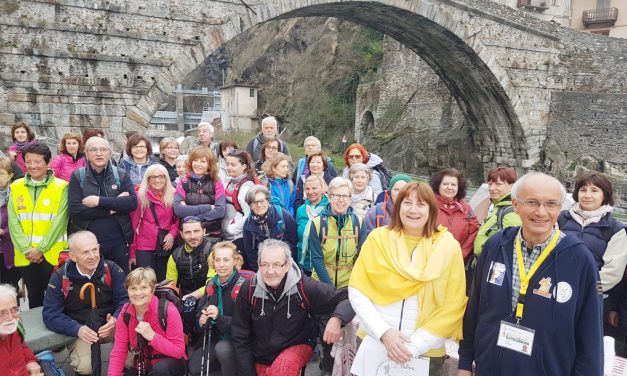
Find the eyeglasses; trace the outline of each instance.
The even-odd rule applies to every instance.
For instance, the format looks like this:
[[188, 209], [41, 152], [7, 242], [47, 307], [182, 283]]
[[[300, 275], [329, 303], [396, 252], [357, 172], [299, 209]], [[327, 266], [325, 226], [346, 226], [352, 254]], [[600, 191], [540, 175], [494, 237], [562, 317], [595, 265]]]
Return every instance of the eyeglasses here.
[[536, 200], [530, 200], [532, 199], [528, 200], [521, 201], [522, 204], [527, 207], [536, 210], [540, 208], [542, 206], [544, 206], [547, 211], [553, 211], [560, 210], [562, 206], [562, 203], [558, 201], [554, 201], [540, 202]]
[[286, 266], [287, 262], [285, 262], [281, 264], [279, 263], [272, 263], [274, 264], [263, 263], [259, 264], [259, 269], [263, 270], [265, 271], [270, 269], [277, 270], [281, 269]]
[[361, 159], [364, 157], [360, 154], [356, 154], [352, 155], [348, 155], [348, 159]]
[[99, 147], [101, 148], [91, 147], [93, 148], [89, 148], [86, 150], [89, 154], [90, 153], [94, 154], [99, 152], [99, 153], [103, 154], [107, 153], [110, 149], [106, 147]]
[[165, 147], [164, 150], [170, 149], [173, 150], [179, 150], [179, 147], [171, 146], [167, 146], [169, 147]]
[[148, 177], [148, 181], [152, 181], [161, 180], [166, 180], [166, 176], [164, 175], [153, 175]]
[[136, 145], [131, 147], [131, 150], [136, 150], [147, 149], [147, 146], [145, 145]]
[[279, 147], [277, 146], [268, 145], [267, 147], [266, 145], [266, 150], [279, 150]]
[[18, 315], [20, 311], [19, 307], [12, 307], [11, 309], [5, 310], [0, 311], [0, 318], [1, 320], [5, 320], [11, 318], [12, 316], [14, 317]]
[[262, 200], [257, 200], [252, 202], [252, 205], [259, 206], [265, 205], [268, 201], [268, 199], [260, 199]]
[[342, 201], [346, 201], [350, 199], [352, 197], [349, 195], [331, 194], [330, 197], [334, 199]]

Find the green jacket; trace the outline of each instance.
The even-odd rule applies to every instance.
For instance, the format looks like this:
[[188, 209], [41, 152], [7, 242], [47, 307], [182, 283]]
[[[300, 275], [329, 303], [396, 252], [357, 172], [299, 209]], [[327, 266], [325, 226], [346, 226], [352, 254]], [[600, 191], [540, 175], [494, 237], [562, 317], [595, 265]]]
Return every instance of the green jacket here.
[[480, 227], [474, 242], [474, 255], [479, 256], [486, 241], [493, 235], [500, 230], [509, 227], [521, 226], [521, 222], [520, 217], [513, 210], [505, 215], [503, 218], [501, 229], [497, 227], [497, 214], [500, 207], [502, 211], [507, 207], [512, 207], [511, 194], [509, 193], [493, 202], [493, 207], [491, 211], [485, 219]]

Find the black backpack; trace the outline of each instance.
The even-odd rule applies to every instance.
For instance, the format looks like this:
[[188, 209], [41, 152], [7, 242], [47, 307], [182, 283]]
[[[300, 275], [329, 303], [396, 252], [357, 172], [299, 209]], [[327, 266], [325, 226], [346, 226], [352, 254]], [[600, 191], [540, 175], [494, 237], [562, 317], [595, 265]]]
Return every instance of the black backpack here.
[[389, 187], [392, 176], [391, 172], [382, 164], [384, 163], [380, 163], [371, 169], [378, 172], [381, 184], [383, 190], [387, 190], [391, 187]]

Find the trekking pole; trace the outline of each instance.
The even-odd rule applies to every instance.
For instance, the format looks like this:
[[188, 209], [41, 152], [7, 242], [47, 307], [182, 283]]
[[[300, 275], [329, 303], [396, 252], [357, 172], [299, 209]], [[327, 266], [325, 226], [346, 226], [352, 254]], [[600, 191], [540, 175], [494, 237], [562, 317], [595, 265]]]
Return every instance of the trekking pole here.
[[201, 376], [209, 376], [210, 372], [210, 353], [211, 339], [212, 329], [211, 318], [207, 318], [207, 321], [205, 325], [203, 337], [203, 355], [201, 359]]

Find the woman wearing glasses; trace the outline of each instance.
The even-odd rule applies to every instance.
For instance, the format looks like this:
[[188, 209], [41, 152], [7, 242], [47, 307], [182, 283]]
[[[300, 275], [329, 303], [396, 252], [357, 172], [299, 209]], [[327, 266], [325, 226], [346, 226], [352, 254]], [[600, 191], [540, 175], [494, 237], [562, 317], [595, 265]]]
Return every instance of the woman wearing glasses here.
[[375, 167], [383, 164], [382, 158], [375, 154], [367, 152], [364, 146], [360, 144], [353, 144], [348, 147], [344, 153], [344, 159], [346, 166], [343, 171], [342, 177], [349, 178], [349, 171], [351, 166], [356, 163], [361, 163], [365, 164], [372, 169], [372, 176], [369, 182], [369, 184], [372, 189], [375, 199], [383, 190], [381, 182], [381, 178], [378, 171], [376, 171]]
[[225, 214], [226, 198], [223, 184], [218, 177], [218, 168], [215, 155], [208, 147], [198, 146], [191, 150], [187, 161], [188, 171], [187, 176], [181, 178], [177, 186], [174, 201], [174, 211], [179, 218], [192, 217], [198, 217], [205, 231], [205, 235], [214, 243], [221, 239], [222, 233], [222, 219]]
[[148, 168], [142, 180], [137, 193], [138, 207], [130, 214], [133, 228], [135, 232], [134, 239], [130, 247], [129, 262], [129, 270], [134, 265], [141, 267], [149, 267], [155, 270], [158, 282], [165, 279], [167, 262], [174, 247], [174, 242], [178, 234], [179, 219], [175, 216], [173, 207], [174, 197], [174, 188], [170, 182], [166, 168], [159, 164], [154, 164]]
[[246, 197], [246, 202], [250, 206], [251, 211], [244, 224], [243, 231], [243, 254], [245, 258], [245, 268], [254, 271], [258, 271], [258, 266], [257, 257], [259, 244], [267, 239], [277, 239], [289, 244], [294, 260], [297, 255], [296, 248], [298, 240], [297, 231], [297, 227], [294, 219], [290, 213], [279, 205], [270, 204], [270, 192], [265, 186], [255, 185], [248, 190]]
[[256, 176], [251, 157], [248, 153], [239, 149], [234, 149], [225, 155], [225, 167], [227, 175], [225, 183], [226, 205], [226, 211], [222, 223], [222, 232], [224, 240], [230, 241], [234, 243], [240, 251], [243, 251], [243, 228], [251, 210], [246, 200], [246, 196], [248, 192], [255, 184]]
[[160, 156], [159, 163], [166, 168], [170, 182], [174, 183], [178, 175], [176, 169], [176, 160], [180, 153], [179, 145], [175, 138], [171, 137], [166, 137], [161, 140], [159, 144], [159, 148]]
[[283, 152], [282, 147], [282, 142], [278, 139], [273, 139], [265, 142], [261, 149], [261, 158], [255, 162], [254, 166], [256, 171], [259, 175], [263, 176], [264, 172], [262, 167], [265, 162], [272, 159], [279, 154]]
[[464, 266], [460, 245], [446, 229], [437, 225], [438, 205], [433, 192], [426, 183], [410, 182], [403, 187], [395, 201], [390, 226], [375, 228], [363, 244], [362, 251], [354, 266], [349, 285], [350, 302], [360, 321], [361, 327], [367, 334], [360, 345], [350, 373], [360, 376], [373, 374], [372, 367], [386, 362], [394, 375], [394, 367], [402, 367], [405, 363], [418, 361], [415, 357], [422, 355], [429, 358], [429, 375], [442, 375], [445, 354], [444, 339], [450, 337], [460, 339], [462, 335], [462, 323], [466, 303]]
[[148, 167], [157, 162], [152, 153], [152, 147], [150, 142], [147, 138], [140, 134], [133, 134], [128, 140], [126, 146], [126, 152], [128, 157], [121, 161], [119, 166], [128, 172], [130, 178], [133, 184], [139, 185]]

